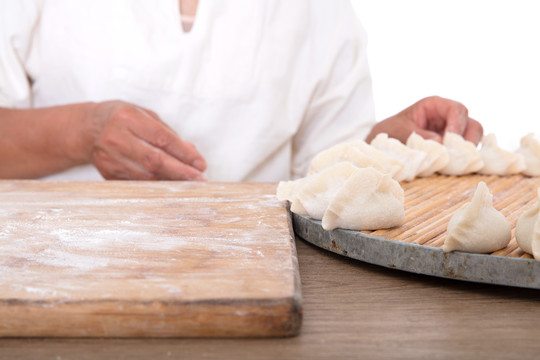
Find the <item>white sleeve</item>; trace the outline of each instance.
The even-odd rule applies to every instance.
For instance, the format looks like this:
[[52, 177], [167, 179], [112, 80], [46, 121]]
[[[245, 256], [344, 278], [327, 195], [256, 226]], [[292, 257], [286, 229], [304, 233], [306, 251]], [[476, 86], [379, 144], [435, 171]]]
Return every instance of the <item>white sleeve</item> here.
[[316, 84], [301, 124], [293, 140], [292, 179], [305, 176], [311, 160], [317, 153], [335, 144], [354, 139], [364, 139], [375, 122], [375, 114], [371, 80], [366, 51], [366, 35], [349, 1], [329, 1], [318, 3], [324, 5], [316, 9], [320, 14], [315, 14], [317, 27], [312, 32], [317, 38], [313, 40], [313, 56], [323, 60], [319, 66]]
[[38, 16], [41, 6], [41, 2], [36, 0], [0, 0], [0, 106], [14, 108], [27, 108], [31, 106], [31, 86], [29, 77], [25, 68], [25, 64], [29, 57], [32, 50], [32, 40], [34, 32], [38, 25]]

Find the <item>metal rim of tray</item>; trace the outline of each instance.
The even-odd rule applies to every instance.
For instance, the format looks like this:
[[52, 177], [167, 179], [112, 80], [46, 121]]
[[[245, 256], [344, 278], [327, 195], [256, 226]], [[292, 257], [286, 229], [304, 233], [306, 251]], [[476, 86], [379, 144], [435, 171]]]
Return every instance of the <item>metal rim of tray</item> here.
[[317, 246], [335, 253], [365, 262], [386, 267], [414, 273], [459, 280], [519, 287], [540, 289], [540, 262], [533, 259], [519, 258], [460, 252], [445, 253], [441, 248], [432, 247], [391, 240], [366, 234], [362, 232], [340, 229], [326, 231], [321, 227], [321, 222], [307, 217], [292, 213], [294, 232], [303, 239]]

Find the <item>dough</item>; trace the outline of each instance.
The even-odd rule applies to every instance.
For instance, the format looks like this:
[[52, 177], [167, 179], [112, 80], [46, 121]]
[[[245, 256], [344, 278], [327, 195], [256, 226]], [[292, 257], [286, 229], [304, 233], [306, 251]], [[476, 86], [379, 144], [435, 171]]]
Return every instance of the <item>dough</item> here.
[[516, 153], [520, 154], [524, 157], [526, 169], [522, 171], [523, 174], [529, 176], [540, 176], [540, 143], [535, 137], [533, 133], [530, 133], [522, 138], [520, 144], [520, 149], [517, 150]]
[[375, 160], [380, 165], [384, 168], [383, 173], [392, 175], [390, 176], [395, 179], [398, 173], [399, 173], [404, 169], [405, 165], [403, 162], [393, 158], [387, 155], [383, 152], [368, 144], [362, 140], [358, 140], [350, 143], [350, 144], [368, 156]]
[[443, 251], [448, 252], [455, 250], [476, 253], [490, 253], [503, 248], [507, 246], [511, 238], [511, 227], [502, 213], [501, 213], [494, 208], [492, 202], [492, 196], [485, 182], [480, 182], [471, 202], [466, 204], [456, 211], [452, 217], [448, 225], [446, 238], [443, 247]]
[[383, 174], [373, 168], [364, 168], [358, 170], [354, 175], [350, 177], [332, 199], [322, 219], [322, 227], [326, 230], [331, 230], [337, 228], [342, 228], [354, 230], [374, 230], [394, 227], [402, 225], [404, 220], [404, 193], [399, 183], [391, 178], [389, 174]]
[[385, 168], [380, 164], [376, 157], [368, 155], [361, 151], [358, 147], [348, 143], [343, 143], [334, 146], [319, 153], [315, 156], [311, 162], [308, 175], [311, 175], [320, 171], [339, 162], [348, 161], [360, 168], [373, 167], [382, 172], [385, 172]]
[[326, 230], [331, 230], [338, 227], [355, 230], [372, 230], [397, 226], [401, 225], [404, 220], [404, 194], [403, 190], [397, 181], [393, 180], [389, 174], [385, 174], [371, 167], [359, 168], [349, 162], [340, 162], [319, 172], [304, 178], [293, 181], [280, 182], [277, 189], [278, 200], [290, 200], [292, 212], [322, 221], [322, 227]]
[[308, 216], [321, 221], [331, 199], [341, 187], [344, 183], [346, 179], [359, 169], [350, 162], [341, 162], [329, 167], [320, 172], [301, 179], [279, 183], [277, 191], [278, 199], [283, 200], [289, 200], [291, 203], [291, 211], [300, 215]]
[[479, 172], [480, 174], [505, 176], [507, 175], [518, 174], [526, 169], [524, 156], [518, 153], [514, 153], [501, 149], [498, 145], [496, 137], [494, 134], [490, 134], [483, 137], [482, 142], [482, 146], [479, 152], [484, 163], [483, 167]]
[[540, 209], [540, 187], [537, 191], [537, 199], [536, 203], [524, 212], [518, 220], [515, 231], [516, 242], [523, 251], [534, 256], [535, 260], [540, 260], [540, 222], [538, 221]]
[[422, 169], [422, 165], [427, 156], [425, 152], [412, 149], [403, 144], [398, 139], [389, 138], [386, 133], [380, 133], [371, 141], [371, 146], [381, 151], [387, 155], [401, 162], [406, 166], [392, 178], [398, 181], [412, 181]]
[[[283, 201], [287, 200], [291, 202], [291, 203], [295, 202], [296, 195], [303, 186], [307, 183], [308, 179], [307, 177], [296, 180], [290, 181], [281, 181], [278, 185], [276, 194], [279, 201]], [[303, 209], [297, 206], [294, 212], [300, 215], [308, 216], [307, 212]]]
[[443, 143], [448, 152], [449, 157], [449, 161], [447, 165], [438, 172], [447, 175], [466, 175], [480, 170], [484, 165], [483, 161], [475, 145], [471, 142], [465, 140], [461, 135], [447, 132], [444, 136]]
[[422, 138], [421, 136], [413, 132], [407, 140], [407, 146], [412, 149], [425, 152], [426, 153], [426, 157], [417, 176], [420, 177], [426, 177], [432, 175], [446, 166], [449, 161], [449, 156], [445, 147], [441, 144], [435, 141]]

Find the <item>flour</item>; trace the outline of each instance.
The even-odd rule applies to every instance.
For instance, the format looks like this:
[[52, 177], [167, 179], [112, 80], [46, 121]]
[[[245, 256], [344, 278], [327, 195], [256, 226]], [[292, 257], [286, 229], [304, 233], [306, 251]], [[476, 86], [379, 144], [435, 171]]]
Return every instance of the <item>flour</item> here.
[[[95, 299], [178, 299], [220, 298], [225, 288], [233, 296], [247, 292], [266, 294], [267, 284], [292, 284], [292, 272], [290, 236], [283, 204], [272, 195], [253, 194], [236, 191], [231, 198], [226, 191], [231, 185], [170, 184], [164, 183], [130, 183], [112, 186], [119, 191], [113, 193], [109, 184], [91, 184], [93, 193], [73, 184], [57, 184], [66, 191], [50, 191], [55, 185], [36, 183], [37, 191], [2, 192], [0, 186], [0, 295], [18, 299], [35, 300], [47, 299], [47, 306], [74, 300]], [[201, 195], [201, 187], [210, 189]]]

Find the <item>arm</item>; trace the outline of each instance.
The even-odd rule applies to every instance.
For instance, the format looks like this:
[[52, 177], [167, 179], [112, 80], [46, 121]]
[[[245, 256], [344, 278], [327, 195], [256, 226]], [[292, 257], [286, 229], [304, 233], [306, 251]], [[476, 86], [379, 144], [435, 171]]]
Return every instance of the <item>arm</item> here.
[[459, 102], [435, 96], [421, 100], [397, 114], [376, 124], [372, 129], [366, 140], [368, 143], [379, 133], [385, 132], [391, 137], [397, 138], [404, 143], [413, 131], [425, 138], [441, 142], [445, 132], [451, 132], [460, 134], [467, 140], [477, 144], [482, 140], [483, 129], [481, 124], [475, 120], [469, 117], [467, 108]]
[[98, 103], [84, 103], [32, 109], [32, 85], [29, 79], [35, 76], [27, 66], [35, 39], [34, 30], [38, 28], [41, 11], [41, 2], [33, 0], [0, 1], [0, 178], [35, 178], [58, 172], [77, 165], [93, 163], [106, 179], [162, 179], [199, 180], [205, 178], [202, 174], [206, 166], [204, 159], [191, 144], [183, 141], [152, 112], [128, 103], [113, 101]]
[[18, 109], [0, 108], [0, 178], [35, 178], [58, 172], [77, 165], [93, 163], [106, 179], [137, 179], [141, 180], [162, 179], [187, 180], [203, 180], [206, 163], [192, 144], [183, 141], [151, 111], [120, 101], [111, 101], [100, 103], [84, 103], [36, 109]]

